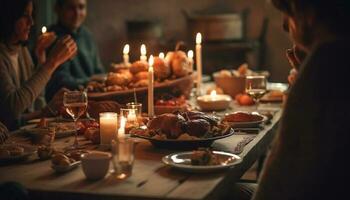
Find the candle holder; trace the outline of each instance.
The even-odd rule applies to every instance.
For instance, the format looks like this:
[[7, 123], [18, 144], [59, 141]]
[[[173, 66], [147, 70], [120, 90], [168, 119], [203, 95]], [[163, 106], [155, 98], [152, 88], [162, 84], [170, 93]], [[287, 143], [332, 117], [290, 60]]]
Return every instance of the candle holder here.
[[99, 117], [100, 125], [100, 142], [102, 146], [108, 146], [110, 145], [112, 140], [115, 139], [116, 134], [118, 126], [118, 114], [113, 112], [105, 112], [99, 114], [100, 118]]
[[126, 132], [130, 132], [128, 131], [132, 128], [138, 127], [139, 126], [138, 119], [138, 110], [133, 108], [121, 108], [120, 111], [120, 118], [123, 117], [126, 119], [126, 124], [125, 129], [126, 127]]
[[211, 111], [224, 110], [228, 108], [232, 100], [232, 98], [228, 95], [223, 95], [219, 94], [219, 95], [214, 91], [209, 95], [205, 95], [197, 97], [197, 103], [203, 111]]

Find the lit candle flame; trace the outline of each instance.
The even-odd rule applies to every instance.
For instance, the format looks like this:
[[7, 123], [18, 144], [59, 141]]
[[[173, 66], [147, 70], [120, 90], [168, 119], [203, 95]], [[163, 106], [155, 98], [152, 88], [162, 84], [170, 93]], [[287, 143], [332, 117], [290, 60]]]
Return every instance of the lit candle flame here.
[[189, 50], [187, 54], [187, 56], [189, 59], [193, 59], [194, 54], [193, 50]]
[[42, 28], [42, 32], [43, 34], [47, 32], [47, 30], [46, 26], [43, 26]]
[[129, 44], [126, 44], [123, 49], [123, 54], [128, 54], [130, 49], [130, 48]]
[[153, 55], [150, 55], [149, 62], [149, 71], [153, 71], [153, 67], [154, 61]]
[[165, 58], [165, 54], [162, 52], [159, 53], [159, 58], [164, 59]]
[[201, 44], [202, 40], [202, 36], [201, 33], [198, 32], [196, 35], [196, 44]]
[[213, 100], [215, 100], [217, 96], [217, 94], [216, 90], [212, 90], [210, 94], [210, 98]]
[[147, 55], [145, 54], [147, 53], [145, 44], [142, 44], [140, 49], [142, 57], [143, 56]]

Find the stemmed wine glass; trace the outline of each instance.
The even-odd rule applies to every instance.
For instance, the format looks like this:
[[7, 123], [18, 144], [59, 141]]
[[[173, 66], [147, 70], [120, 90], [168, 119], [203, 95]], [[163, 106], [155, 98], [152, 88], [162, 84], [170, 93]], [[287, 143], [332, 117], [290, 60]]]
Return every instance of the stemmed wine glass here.
[[65, 108], [67, 113], [72, 117], [75, 124], [75, 137], [74, 144], [71, 146], [67, 148], [71, 149], [78, 149], [79, 147], [77, 135], [78, 135], [76, 124], [77, 120], [86, 112], [88, 102], [87, 93], [83, 91], [70, 91], [64, 93], [63, 102]]
[[258, 110], [259, 102], [260, 98], [266, 93], [267, 89], [267, 81], [265, 76], [261, 75], [248, 75], [250, 76], [246, 76], [245, 87], [245, 91], [248, 95], [252, 97], [256, 104], [256, 110]]

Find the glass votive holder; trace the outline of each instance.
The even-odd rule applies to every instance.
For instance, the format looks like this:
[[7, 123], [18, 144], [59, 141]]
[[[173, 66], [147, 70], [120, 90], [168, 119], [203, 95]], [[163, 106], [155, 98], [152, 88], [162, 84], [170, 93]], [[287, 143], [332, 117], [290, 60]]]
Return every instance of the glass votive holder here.
[[128, 109], [136, 109], [137, 111], [137, 117], [141, 117], [142, 111], [142, 105], [141, 103], [131, 102], [129, 103], [126, 104], [126, 105]]
[[127, 137], [122, 139], [114, 140], [111, 143], [112, 157], [111, 161], [113, 165], [113, 173], [117, 179], [124, 179], [130, 176], [131, 176], [133, 167], [134, 160], [134, 156], [135, 144], [133, 139], [131, 138], [127, 138]]
[[103, 147], [103, 145], [108, 146], [110, 145], [112, 140], [115, 139], [116, 134], [118, 126], [118, 114], [113, 112], [104, 112], [99, 114], [100, 128], [100, 143]]
[[122, 108], [120, 110], [120, 116], [125, 118], [126, 120], [126, 129], [127, 129], [131, 127], [138, 127], [138, 111], [136, 109]]

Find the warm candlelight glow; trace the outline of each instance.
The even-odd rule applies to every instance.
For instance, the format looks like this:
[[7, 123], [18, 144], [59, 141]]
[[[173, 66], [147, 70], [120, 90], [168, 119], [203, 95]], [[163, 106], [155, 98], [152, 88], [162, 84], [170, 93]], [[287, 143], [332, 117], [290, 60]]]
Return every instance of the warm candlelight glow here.
[[123, 49], [123, 54], [128, 54], [130, 49], [130, 48], [129, 44], [126, 44]]
[[196, 44], [201, 44], [202, 40], [202, 36], [201, 33], [197, 33], [196, 36]]
[[42, 32], [43, 34], [47, 32], [47, 30], [46, 26], [43, 26], [42, 28]]
[[106, 112], [104, 113], [100, 113], [100, 134], [101, 144], [105, 145], [109, 145], [114, 138], [117, 130], [118, 122], [117, 113], [110, 112]]
[[125, 137], [125, 130], [126, 118], [123, 116], [121, 116], [120, 119], [120, 126], [118, 130], [118, 137], [119, 141], [120, 139], [124, 139]]
[[159, 53], [159, 58], [164, 59], [165, 58], [165, 54], [162, 52]]
[[187, 57], [191, 60], [192, 60], [194, 55], [193, 50], [189, 50], [187, 54]]
[[135, 109], [130, 109], [130, 113], [129, 111], [127, 118], [127, 121], [132, 122], [136, 121], [137, 119]]
[[217, 94], [216, 90], [212, 90], [210, 94], [211, 99], [214, 100], [216, 99], [217, 95]]
[[150, 55], [149, 62], [149, 71], [153, 71], [153, 67], [154, 61], [153, 55]]
[[140, 49], [141, 53], [140, 60], [143, 61], [147, 62], [147, 56], [146, 55], [147, 53], [145, 44], [142, 44]]

